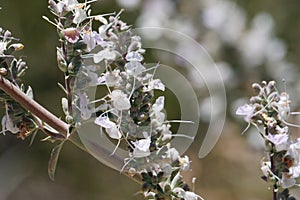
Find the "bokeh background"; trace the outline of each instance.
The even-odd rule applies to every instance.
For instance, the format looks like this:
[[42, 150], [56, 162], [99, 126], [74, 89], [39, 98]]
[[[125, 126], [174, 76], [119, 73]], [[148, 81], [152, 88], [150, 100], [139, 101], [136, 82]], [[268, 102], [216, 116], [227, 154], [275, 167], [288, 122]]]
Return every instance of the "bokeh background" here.
[[[190, 156], [192, 170], [186, 173], [186, 182], [191, 183], [192, 177], [197, 177], [194, 190], [207, 200], [256, 200], [271, 199], [271, 192], [261, 179], [260, 162], [264, 154], [261, 142], [254, 130], [250, 129], [245, 136], [240, 134], [247, 125], [242, 120], [235, 117], [234, 113], [237, 106], [243, 104], [252, 93], [251, 83], [266, 80], [277, 80], [279, 88], [290, 93], [292, 100], [292, 109], [297, 110], [300, 100], [299, 68], [300, 64], [300, 1], [296, 0], [283, 1], [279, 0], [188, 0], [101, 0], [93, 4], [93, 13], [108, 13], [125, 8], [122, 19], [135, 27], [156, 26], [174, 29], [193, 38], [205, 48], [221, 71], [226, 90], [227, 102], [220, 102], [216, 107], [215, 115], [225, 110], [219, 109], [227, 105], [227, 116], [221, 137], [212, 152], [203, 159], [198, 159], [198, 152], [209, 123], [207, 120], [210, 115], [206, 110], [209, 95], [206, 88], [193, 77], [194, 71], [184, 69], [184, 64], [172, 56], [149, 51], [145, 60], [157, 61], [170, 66], [178, 67], [192, 83], [199, 97], [201, 118], [198, 136], [186, 154]], [[0, 200], [21, 200], [51, 199], [62, 200], [69, 199], [78, 200], [143, 199], [138, 193], [140, 186], [118, 172], [105, 166], [91, 156], [70, 144], [65, 145], [59, 160], [55, 183], [49, 179], [47, 173], [47, 165], [51, 149], [55, 145], [47, 142], [38, 142], [43, 136], [39, 136], [29, 148], [29, 139], [23, 141], [16, 139], [14, 135], [8, 134], [0, 137]], [[23, 51], [24, 58], [30, 67], [24, 80], [34, 88], [35, 99], [58, 116], [64, 116], [59, 101], [63, 95], [56, 83], [63, 81], [63, 76], [56, 66], [55, 48], [58, 43], [55, 28], [42, 19], [42, 15], [52, 16], [47, 8], [47, 0], [32, 1], [8, 0], [0, 0], [0, 26], [11, 31], [15, 37], [20, 38], [25, 47]], [[184, 51], [193, 51], [178, 41], [171, 41], [174, 48]], [[159, 41], [160, 35], [145, 35], [141, 39], [154, 43]], [[296, 137], [298, 130], [293, 128], [292, 132]], [[294, 122], [300, 121], [295, 117]]]

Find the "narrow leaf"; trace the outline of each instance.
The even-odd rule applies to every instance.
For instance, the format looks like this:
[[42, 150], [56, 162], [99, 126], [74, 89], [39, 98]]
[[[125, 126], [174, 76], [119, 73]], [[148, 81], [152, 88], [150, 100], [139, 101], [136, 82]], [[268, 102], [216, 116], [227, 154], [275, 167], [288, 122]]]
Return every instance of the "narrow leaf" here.
[[67, 94], [67, 90], [65, 88], [62, 84], [58, 82], [57, 85], [58, 83], [59, 88], [61, 88], [65, 94]]
[[35, 138], [37, 134], [38, 130], [39, 129], [37, 129], [33, 131], [31, 139], [29, 146], [31, 146], [32, 145]]
[[55, 173], [58, 160], [60, 152], [63, 146], [64, 142], [63, 140], [62, 142], [53, 148], [51, 152], [50, 159], [48, 165], [48, 174], [51, 180], [54, 181]]

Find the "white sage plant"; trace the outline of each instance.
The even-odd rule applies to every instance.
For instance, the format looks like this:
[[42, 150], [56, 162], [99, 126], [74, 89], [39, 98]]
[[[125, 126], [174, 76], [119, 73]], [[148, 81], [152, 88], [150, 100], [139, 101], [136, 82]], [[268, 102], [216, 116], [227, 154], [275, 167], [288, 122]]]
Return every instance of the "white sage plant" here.
[[[86, 150], [80, 139], [76, 130], [86, 123], [91, 121], [99, 127], [99, 135], [109, 138], [115, 145], [115, 150], [106, 155], [114, 158], [116, 150], [121, 146], [128, 150], [128, 155], [123, 161], [120, 172], [139, 181], [142, 186], [141, 191], [145, 199], [176, 199], [193, 200], [202, 199], [199, 195], [195, 194], [183, 180], [181, 172], [190, 170], [190, 160], [186, 155], [182, 156], [171, 144], [172, 138], [183, 135], [172, 133], [171, 128], [172, 121], [168, 121], [164, 110], [165, 96], [155, 97], [154, 90], [165, 91], [165, 86], [161, 80], [154, 78], [155, 72], [159, 66], [159, 62], [151, 67], [145, 67], [144, 55], [145, 51], [142, 47], [141, 38], [133, 34], [130, 26], [120, 20], [121, 11], [117, 13], [91, 15], [91, 4], [94, 0], [81, 3], [76, 0], [49, 0], [49, 9], [55, 17], [53, 20], [44, 16], [45, 20], [56, 27], [59, 37], [59, 45], [57, 49], [57, 57], [58, 67], [64, 75], [66, 82], [58, 84], [66, 95], [61, 101], [65, 117], [64, 121], [58, 118], [34, 101], [32, 89], [23, 85], [20, 79], [27, 67], [23, 60], [14, 57], [14, 52], [22, 49], [23, 45], [16, 39], [12, 37], [9, 31], [0, 30], [0, 86], [1, 90], [0, 96], [6, 110], [2, 120], [2, 133], [11, 132], [23, 140], [32, 135], [33, 139], [38, 130], [42, 130], [46, 135], [44, 140], [58, 143], [52, 151], [48, 169], [50, 178], [54, 179], [55, 170], [59, 155], [63, 145], [67, 141], [71, 141], [82, 149]], [[88, 91], [93, 87], [101, 93], [95, 99]]]
[[251, 97], [249, 103], [239, 107], [236, 112], [236, 114], [244, 117], [244, 119], [249, 125], [247, 128], [251, 125], [257, 127], [257, 133], [264, 139], [265, 143], [266, 156], [261, 160], [261, 169], [263, 174], [262, 179], [269, 183], [270, 187], [272, 190], [274, 200], [290, 200], [297, 199], [291, 195], [289, 189], [293, 187], [300, 187], [296, 180], [300, 175], [300, 156], [299, 152], [300, 146], [300, 138], [294, 139], [289, 132], [289, 127], [294, 126], [298, 126], [287, 122], [287, 120], [291, 113], [290, 108], [290, 100], [287, 92], [279, 92], [274, 81], [266, 82], [264, 81], [260, 84], [254, 83], [252, 86], [256, 93], [256, 95]]

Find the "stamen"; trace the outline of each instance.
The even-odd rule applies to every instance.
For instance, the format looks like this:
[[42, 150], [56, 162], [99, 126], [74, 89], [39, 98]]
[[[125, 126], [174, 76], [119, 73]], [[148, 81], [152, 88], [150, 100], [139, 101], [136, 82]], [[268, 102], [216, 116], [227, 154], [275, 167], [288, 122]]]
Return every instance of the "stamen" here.
[[56, 27], [57, 27], [57, 30], [58, 28], [61, 32], [63, 29], [62, 28], [57, 25], [57, 24], [53, 22], [47, 17], [46, 16], [42, 16], [42, 18], [48, 22]]

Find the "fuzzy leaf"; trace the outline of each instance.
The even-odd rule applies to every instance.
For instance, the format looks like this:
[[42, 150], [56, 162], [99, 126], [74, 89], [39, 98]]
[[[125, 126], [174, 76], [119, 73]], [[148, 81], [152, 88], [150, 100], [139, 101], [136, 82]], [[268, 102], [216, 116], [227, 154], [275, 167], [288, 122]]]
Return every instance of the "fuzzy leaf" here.
[[53, 148], [51, 152], [50, 159], [48, 165], [48, 174], [51, 180], [54, 181], [55, 173], [58, 160], [60, 152], [63, 146], [64, 142], [63, 140], [62, 142]]

